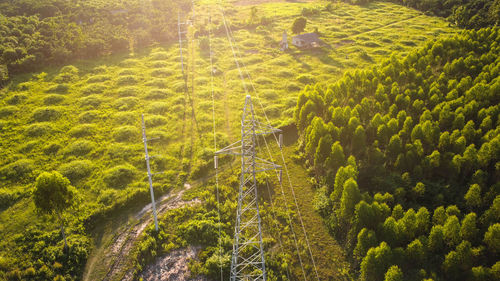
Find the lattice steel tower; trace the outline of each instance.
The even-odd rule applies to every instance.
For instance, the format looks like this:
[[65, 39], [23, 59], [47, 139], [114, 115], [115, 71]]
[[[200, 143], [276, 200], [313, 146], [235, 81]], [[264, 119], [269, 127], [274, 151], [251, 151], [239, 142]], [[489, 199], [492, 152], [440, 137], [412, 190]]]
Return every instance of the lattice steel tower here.
[[[266, 160], [256, 157], [256, 148], [257, 136], [278, 132], [282, 131], [263, 124], [255, 119], [253, 106], [250, 95], [246, 95], [242, 119], [241, 134], [242, 132], [241, 140], [221, 150], [216, 152], [216, 154], [224, 154], [241, 155], [241, 170], [237, 212], [231, 266], [230, 281], [244, 281], [267, 280], [263, 247], [262, 238], [261, 220], [259, 212], [258, 196], [256, 182], [256, 173], [276, 169], [280, 169], [282, 167]], [[216, 157], [215, 164], [217, 169], [217, 155]]]

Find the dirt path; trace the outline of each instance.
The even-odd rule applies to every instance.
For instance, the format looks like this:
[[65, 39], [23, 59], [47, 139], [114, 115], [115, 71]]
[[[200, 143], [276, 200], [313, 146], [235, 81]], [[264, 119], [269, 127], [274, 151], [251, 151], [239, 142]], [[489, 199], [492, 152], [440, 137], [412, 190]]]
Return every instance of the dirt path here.
[[[109, 243], [101, 243], [100, 248], [95, 250], [92, 257], [89, 258], [83, 279], [84, 281], [97, 280], [132, 280], [133, 274], [131, 267], [131, 258], [129, 254], [135, 243], [145, 229], [153, 220], [151, 212], [151, 202], [128, 219], [132, 222], [115, 230], [115, 235]], [[167, 194], [161, 197], [157, 202], [157, 209], [159, 214], [171, 209], [179, 208], [183, 206], [202, 203], [199, 199], [195, 199], [188, 201], [181, 200], [185, 191], [191, 188], [191, 184], [185, 184], [183, 190], [176, 192]], [[98, 267], [107, 269], [107, 272], [93, 272], [99, 271]]]
[[193, 279], [189, 277], [190, 273], [187, 265], [190, 260], [195, 258], [200, 249], [199, 247], [191, 247], [175, 250], [163, 257], [159, 257], [154, 263], [147, 266], [138, 277], [145, 281], [165, 281], [169, 280], [184, 281], [190, 280], [191, 281], [204, 281], [208, 279], [201, 277], [197, 277]]

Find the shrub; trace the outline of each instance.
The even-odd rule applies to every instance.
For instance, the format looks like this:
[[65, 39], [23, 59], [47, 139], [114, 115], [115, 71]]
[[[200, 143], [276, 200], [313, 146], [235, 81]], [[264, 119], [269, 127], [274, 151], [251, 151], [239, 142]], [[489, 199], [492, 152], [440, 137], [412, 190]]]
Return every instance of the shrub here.
[[111, 78], [111, 76], [107, 75], [97, 75], [90, 77], [87, 81], [87, 83], [98, 83], [110, 80]]
[[11, 97], [6, 99], [6, 103], [10, 105], [16, 105], [27, 99], [27, 96], [23, 94], [16, 94], [12, 96]]
[[259, 77], [255, 80], [256, 84], [263, 85], [272, 84], [273, 82], [272, 80], [266, 77]]
[[116, 166], [105, 171], [103, 179], [107, 186], [113, 188], [124, 188], [133, 181], [136, 172], [134, 166], [128, 165], [122, 165]]
[[301, 89], [301, 87], [296, 83], [290, 82], [286, 87], [287, 90], [290, 91], [300, 91]]
[[127, 160], [132, 157], [137, 155], [131, 147], [122, 144], [114, 143], [108, 147], [108, 149], [107, 153], [111, 159], [120, 159]]
[[117, 197], [118, 192], [116, 190], [112, 189], [106, 189], [102, 191], [98, 197], [98, 202], [106, 206], [108, 206], [113, 205], [113, 204], [116, 200], [118, 196]]
[[163, 99], [168, 97], [169, 93], [167, 90], [157, 89], [153, 89], [155, 90], [151, 90], [146, 96], [147, 99], [152, 100]]
[[59, 143], [53, 142], [54, 143], [50, 143], [43, 147], [43, 152], [47, 155], [56, 154], [62, 147]]
[[311, 84], [315, 82], [315, 80], [313, 76], [308, 74], [302, 74], [298, 76], [297, 75], [297, 80], [302, 83], [305, 84]]
[[2, 177], [8, 180], [17, 181], [26, 177], [33, 171], [34, 167], [33, 161], [31, 160], [25, 159], [21, 159], [12, 163], [5, 165], [1, 168], [0, 169], [0, 177]]
[[153, 115], [145, 118], [145, 122], [148, 127], [154, 127], [164, 125], [166, 125], [168, 122], [167, 118], [157, 115]]
[[121, 111], [126, 111], [130, 110], [136, 106], [138, 102], [138, 99], [134, 97], [124, 97], [126, 98], [121, 98], [116, 101], [115, 100], [114, 107], [117, 109]]
[[140, 91], [140, 90], [138, 87], [134, 86], [128, 86], [130, 87], [125, 87], [118, 90], [117, 93], [120, 97], [137, 96]]
[[34, 112], [32, 116], [32, 119], [37, 122], [55, 121], [56, 120], [61, 116], [61, 114], [57, 108], [49, 107], [40, 107], [42, 108], [37, 108]]
[[132, 85], [137, 83], [138, 81], [136, 77], [134, 76], [128, 75], [130, 76], [122, 76], [117, 79], [117, 85], [121, 86], [128, 85]]
[[164, 114], [168, 112], [171, 106], [168, 104], [164, 102], [157, 102], [150, 105], [147, 111], [148, 113], [157, 114]]
[[1, 108], [0, 109], [0, 118], [3, 118], [12, 116], [18, 109], [18, 107], [14, 106], [5, 106]]
[[39, 137], [47, 134], [51, 132], [52, 132], [52, 125], [51, 127], [50, 123], [39, 123], [37, 124], [33, 124], [29, 126], [25, 129], [25, 134], [30, 137]]
[[121, 70], [118, 74], [119, 76], [123, 76], [136, 75], [136, 72], [132, 69], [125, 69]]
[[80, 99], [80, 103], [81, 107], [89, 107], [98, 108], [101, 103], [102, 103], [102, 99], [97, 96], [89, 96]]
[[158, 68], [160, 69], [156, 69], [151, 72], [151, 76], [159, 78], [163, 78], [167, 77], [171, 75], [173, 75], [174, 72], [167, 68]]
[[113, 115], [113, 119], [114, 123], [119, 125], [130, 124], [136, 124], [139, 120], [140, 117], [137, 115], [130, 112], [119, 112]]
[[82, 87], [81, 94], [85, 96], [95, 94], [100, 94], [104, 92], [107, 88], [106, 86], [99, 84], [90, 84], [83, 88]]
[[125, 126], [114, 129], [113, 136], [116, 142], [128, 142], [136, 140], [140, 139], [139, 138], [139, 132], [137, 128], [132, 126]]
[[156, 78], [152, 80], [146, 83], [145, 82], [145, 86], [152, 87], [162, 88], [166, 88], [169, 84], [167, 80], [165, 79], [160, 78]]
[[62, 96], [58, 95], [48, 95], [48, 96], [44, 98], [44, 104], [47, 105], [54, 105], [60, 103], [66, 99]]
[[93, 168], [93, 164], [91, 161], [85, 160], [76, 160], [71, 162], [64, 164], [58, 169], [60, 173], [66, 177], [74, 184], [83, 179], [87, 177], [91, 174]]
[[152, 54], [151, 55], [151, 60], [167, 60], [169, 58], [168, 53], [164, 52], [157, 52]]
[[64, 84], [65, 83], [61, 84], [55, 85], [51, 87], [49, 87], [46, 91], [46, 92], [51, 93], [66, 94], [68, 92], [69, 88], [68, 84]]
[[98, 119], [99, 118], [99, 114], [98, 111], [93, 110], [91, 111], [82, 112], [79, 116], [79, 122], [82, 123], [91, 123]]
[[72, 128], [69, 132], [69, 136], [70, 135], [73, 137], [79, 138], [89, 136], [94, 135], [96, 131], [96, 127], [93, 125], [87, 124], [83, 124], [85, 125], [80, 125]]
[[91, 152], [96, 146], [93, 142], [85, 140], [79, 140], [72, 143], [67, 146], [66, 147], [63, 152], [65, 155], [82, 156], [83, 156]]

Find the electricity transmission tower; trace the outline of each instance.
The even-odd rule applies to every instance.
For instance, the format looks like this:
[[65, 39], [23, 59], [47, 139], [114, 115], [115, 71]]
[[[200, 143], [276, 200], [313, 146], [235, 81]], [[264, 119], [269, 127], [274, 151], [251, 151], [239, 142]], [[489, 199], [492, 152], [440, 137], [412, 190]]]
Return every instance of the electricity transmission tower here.
[[281, 132], [281, 130], [262, 124], [255, 119], [253, 106], [250, 95], [246, 95], [241, 126], [241, 140], [223, 149], [216, 152], [215, 163], [217, 169], [217, 155], [222, 154], [241, 155], [241, 170], [235, 231], [231, 264], [230, 281], [266, 281], [266, 273], [262, 237], [261, 220], [259, 212], [259, 208], [256, 181], [256, 173], [276, 169], [281, 169], [281, 166], [275, 164], [269, 161], [256, 157], [256, 148], [257, 136], [278, 132]]

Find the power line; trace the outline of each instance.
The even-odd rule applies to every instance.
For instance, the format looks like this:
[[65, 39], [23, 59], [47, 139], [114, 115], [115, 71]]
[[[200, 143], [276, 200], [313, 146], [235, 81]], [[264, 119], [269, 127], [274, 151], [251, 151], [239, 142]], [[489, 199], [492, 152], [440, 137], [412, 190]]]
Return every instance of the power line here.
[[[319, 276], [308, 238], [307, 233], [305, 228], [300, 210], [291, 180], [289, 174], [285, 160], [281, 145], [274, 132], [273, 135], [280, 148], [280, 152], [285, 170], [292, 193], [300, 222], [303, 230], [310, 257], [313, 264], [313, 268], [314, 268], [317, 280], [320, 280]], [[266, 119], [267, 123], [270, 124], [270, 122], [253, 83], [247, 68], [242, 60], [242, 64], [244, 68], [253, 91], [256, 95], [258, 100]], [[269, 149], [267, 142], [264, 137], [264, 139], [271, 161], [274, 161]], [[225, 24], [226, 30], [228, 30], [232, 38], [234, 38], [230, 27]], [[239, 51], [239, 47], [235, 44], [238, 54], [238, 55], [241, 60], [241, 52]], [[282, 187], [282, 183], [280, 179], [280, 184]], [[224, 22], [226, 22], [225, 19], [224, 17]], [[238, 67], [239, 69], [239, 65], [237, 62]], [[234, 50], [233, 53], [234, 56]]]

